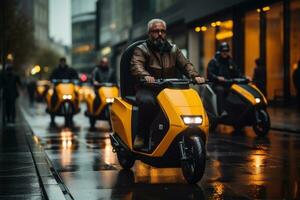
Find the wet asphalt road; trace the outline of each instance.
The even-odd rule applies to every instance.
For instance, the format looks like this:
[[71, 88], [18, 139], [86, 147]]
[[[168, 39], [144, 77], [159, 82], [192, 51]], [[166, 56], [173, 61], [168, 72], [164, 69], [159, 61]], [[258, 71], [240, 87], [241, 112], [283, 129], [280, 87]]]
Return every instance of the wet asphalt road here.
[[55, 169], [70, 192], [74, 199], [90, 200], [107, 199], [124, 199], [128, 200], [135, 199], [300, 199], [300, 135], [273, 131], [265, 138], [257, 138], [250, 128], [241, 133], [234, 133], [229, 127], [220, 127], [219, 132], [210, 134], [207, 146], [208, 156], [204, 178], [196, 185], [189, 185], [185, 182], [180, 169], [159, 169], [151, 167], [138, 161], [130, 172], [122, 170], [111, 147], [107, 131], [108, 125], [105, 121], [97, 122], [97, 131], [89, 130], [88, 119], [81, 113], [74, 117], [75, 125], [71, 130], [63, 128], [63, 118], [56, 118], [57, 127], [50, 128], [50, 117], [44, 113], [44, 105], [40, 104], [35, 108], [26, 113], [26, 117], [38, 140], [43, 146]]

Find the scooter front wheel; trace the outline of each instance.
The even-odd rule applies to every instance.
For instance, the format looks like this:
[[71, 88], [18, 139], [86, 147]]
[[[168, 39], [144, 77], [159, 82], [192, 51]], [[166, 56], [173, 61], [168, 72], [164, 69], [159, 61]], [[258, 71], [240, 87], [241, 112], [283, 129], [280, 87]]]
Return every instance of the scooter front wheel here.
[[198, 136], [189, 136], [191, 137], [186, 137], [184, 141], [184, 149], [185, 157], [186, 157], [181, 163], [182, 171], [183, 175], [188, 183], [193, 184], [197, 183], [203, 176], [205, 168], [206, 155], [206, 151], [204, 143], [200, 137]]
[[133, 156], [134, 155], [132, 155], [126, 150], [122, 148], [117, 151], [117, 156], [119, 163], [123, 169], [130, 170], [128, 169], [132, 168], [135, 162], [135, 160]]
[[261, 109], [259, 110], [255, 110], [254, 122], [253, 123], [253, 128], [256, 134], [256, 135], [261, 136], [265, 136], [269, 132], [270, 126], [270, 118], [266, 110]]

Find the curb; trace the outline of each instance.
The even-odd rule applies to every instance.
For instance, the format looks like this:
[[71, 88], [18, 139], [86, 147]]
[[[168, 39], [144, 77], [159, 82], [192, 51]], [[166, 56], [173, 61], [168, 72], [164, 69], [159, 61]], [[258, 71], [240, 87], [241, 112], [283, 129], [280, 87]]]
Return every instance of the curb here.
[[27, 121], [25, 116], [27, 112], [23, 108], [19, 107], [21, 116], [24, 121], [25, 135], [27, 144], [29, 148], [37, 174], [40, 186], [42, 190], [43, 195], [46, 200], [56, 200], [61, 199], [72, 200], [74, 199], [61, 179], [59, 175], [55, 170], [51, 162], [44, 149], [41, 145], [38, 145], [38, 139], [35, 135], [33, 131]]

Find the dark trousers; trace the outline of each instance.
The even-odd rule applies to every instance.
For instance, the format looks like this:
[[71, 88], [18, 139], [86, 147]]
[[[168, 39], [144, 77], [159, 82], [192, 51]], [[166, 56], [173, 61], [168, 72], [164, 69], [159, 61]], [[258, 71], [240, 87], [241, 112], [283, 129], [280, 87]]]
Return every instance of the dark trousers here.
[[5, 104], [5, 117], [7, 122], [11, 122], [13, 123], [15, 122], [16, 112], [15, 106], [16, 98], [6, 98], [5, 100], [4, 98]]
[[225, 100], [228, 93], [228, 89], [225, 87], [221, 85], [215, 85], [214, 84], [213, 89], [217, 96], [217, 105], [218, 109], [217, 110], [219, 114], [222, 114], [223, 110], [224, 110]]
[[138, 90], [136, 94], [136, 98], [139, 110], [138, 111], [138, 131], [137, 135], [142, 136], [144, 136], [146, 140], [147, 138], [148, 136], [149, 138], [149, 130], [150, 126], [154, 119], [157, 113], [157, 108], [156, 97], [155, 92], [154, 92], [149, 89], [145, 88], [142, 88]]

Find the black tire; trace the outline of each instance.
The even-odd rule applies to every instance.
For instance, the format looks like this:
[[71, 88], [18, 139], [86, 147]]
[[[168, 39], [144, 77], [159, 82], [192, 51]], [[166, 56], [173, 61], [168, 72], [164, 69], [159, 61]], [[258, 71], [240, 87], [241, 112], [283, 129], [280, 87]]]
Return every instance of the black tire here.
[[269, 115], [266, 110], [261, 109], [259, 110], [255, 110], [254, 114], [253, 127], [254, 132], [255, 130], [256, 135], [261, 137], [266, 136], [269, 131], [270, 127], [270, 119]]
[[135, 158], [126, 150], [122, 148], [118, 151], [117, 152], [117, 156], [119, 163], [123, 169], [130, 170], [128, 169], [132, 168], [135, 162]]
[[93, 117], [89, 117], [90, 127], [91, 128], [95, 128], [96, 119]]
[[54, 114], [50, 114], [51, 122], [49, 123], [54, 124], [55, 124], [55, 115]]
[[65, 122], [65, 127], [71, 127], [72, 125], [72, 120], [73, 116], [72, 111], [72, 107], [70, 103], [69, 102], [65, 102], [64, 104], [64, 108]]
[[206, 151], [204, 143], [200, 137], [196, 136], [189, 136], [191, 137], [186, 137], [184, 143], [186, 156], [189, 158], [186, 160], [182, 161], [181, 166], [183, 175], [188, 183], [190, 184], [194, 184], [201, 180], [203, 176], [205, 169], [206, 155]]

